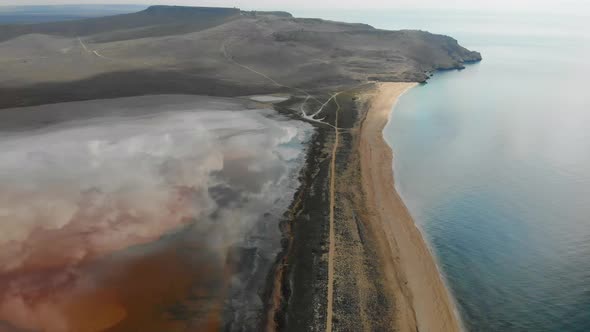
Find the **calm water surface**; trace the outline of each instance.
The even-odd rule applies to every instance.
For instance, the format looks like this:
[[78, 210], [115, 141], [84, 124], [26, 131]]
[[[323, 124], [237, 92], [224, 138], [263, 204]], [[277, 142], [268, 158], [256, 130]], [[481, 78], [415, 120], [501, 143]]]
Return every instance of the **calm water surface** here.
[[482, 52], [484, 61], [465, 70], [439, 73], [428, 84], [409, 91], [400, 101], [384, 133], [394, 150], [397, 186], [410, 210], [433, 248], [458, 304], [466, 326], [470, 331], [590, 331], [590, 98], [587, 81], [590, 76], [589, 23], [588, 18], [562, 15], [528, 15], [484, 13], [425, 12], [333, 13], [329, 18], [370, 23], [381, 28], [417, 28], [451, 35], [466, 47]]
[[311, 132], [311, 126], [279, 115], [274, 111], [245, 100], [176, 95], [172, 96], [151, 96], [66, 103], [5, 110], [0, 115], [0, 304], [0, 331], [168, 331], [254, 331], [261, 324], [266, 278], [281, 247], [279, 223], [299, 184], [297, 176], [304, 160], [304, 146]]

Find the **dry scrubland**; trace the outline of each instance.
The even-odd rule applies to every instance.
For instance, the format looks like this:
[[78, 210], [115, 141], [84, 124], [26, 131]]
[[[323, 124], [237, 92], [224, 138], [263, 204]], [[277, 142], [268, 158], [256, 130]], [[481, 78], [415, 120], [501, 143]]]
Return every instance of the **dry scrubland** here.
[[[435, 70], [461, 68], [466, 63], [480, 61], [481, 55], [461, 47], [453, 38], [415, 30], [393, 31], [378, 30], [368, 25], [296, 18], [285, 12], [245, 12], [235, 9], [154, 6], [138, 13], [68, 22], [0, 26], [0, 108], [83, 100], [154, 94], [193, 94], [234, 97], [257, 94], [280, 93], [291, 98], [273, 105], [278, 112], [314, 125], [314, 133], [308, 145], [305, 165], [299, 179], [301, 184], [281, 224], [283, 238], [282, 249], [267, 280], [267, 286], [260, 299], [264, 304], [264, 313], [259, 313], [260, 329], [293, 331], [454, 331], [459, 329], [453, 306], [427, 247], [393, 186], [390, 151], [380, 135], [393, 102], [412, 82], [424, 82]], [[49, 118], [24, 115], [15, 117], [0, 129], [9, 131], [11, 126], [36, 126], [51, 122]], [[219, 324], [232, 326], [230, 317]], [[377, 81], [398, 83], [380, 85]]]
[[289, 90], [234, 64], [234, 60], [269, 76], [284, 85], [317, 89], [327, 89], [368, 80], [423, 82], [433, 70], [444, 68], [461, 68], [465, 62], [478, 60], [480, 54], [466, 50], [450, 37], [419, 31], [383, 31], [364, 24], [350, 24], [314, 19], [293, 18], [287, 13], [242, 12], [236, 9], [163, 7], [157, 6], [138, 13], [74, 21], [25, 25], [0, 25], [0, 108], [53, 102], [162, 93], [185, 93], [227, 96]]

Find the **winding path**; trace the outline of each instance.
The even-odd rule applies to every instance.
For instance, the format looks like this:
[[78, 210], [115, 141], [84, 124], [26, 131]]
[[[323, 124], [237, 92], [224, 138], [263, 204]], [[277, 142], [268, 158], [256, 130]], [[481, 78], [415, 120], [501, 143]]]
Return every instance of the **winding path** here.
[[[117, 61], [117, 60], [103, 55], [101, 54], [96, 50], [92, 50], [88, 48], [86, 44], [82, 41], [80, 37], [76, 37], [83, 48], [87, 53], [93, 54], [98, 57], [107, 60], [113, 61]], [[144, 64], [148, 64], [146, 63], [144, 62]]]
[[[302, 117], [310, 121], [324, 124], [329, 126], [334, 127], [334, 126], [330, 124], [323, 121], [323, 119], [316, 119], [316, 117], [330, 101], [335, 96], [333, 96], [323, 103], [315, 97], [303, 89], [282, 84], [265, 74], [253, 68], [240, 63], [235, 60], [229, 53], [227, 49], [227, 43], [230, 42], [226, 40], [221, 46], [220, 50], [226, 59], [234, 64], [238, 66], [262, 77], [274, 84], [275, 86], [290, 89], [295, 91], [300, 92], [306, 95], [306, 99], [300, 108]], [[304, 109], [304, 106], [310, 98], [322, 105], [314, 114], [310, 115], [307, 114]]]
[[[327, 299], [326, 322], [326, 332], [332, 332], [334, 281], [334, 258], [336, 249], [335, 238], [335, 192], [336, 170], [336, 159], [340, 136], [338, 124], [341, 106], [338, 102], [337, 98], [343, 91], [338, 92], [334, 94], [326, 101], [322, 103], [315, 97], [302, 89], [288, 86], [280, 83], [265, 74], [238, 62], [228, 53], [226, 45], [227, 41], [221, 45], [221, 51], [226, 59], [236, 65], [260, 76], [266, 79], [278, 87], [283, 87], [304, 93], [306, 97], [300, 108], [303, 117], [309, 121], [317, 122], [332, 127], [335, 133], [330, 166], [330, 190], [329, 237], [328, 264]], [[333, 125], [316, 118], [333, 99], [337, 107], [335, 114], [335, 120]], [[305, 104], [310, 98], [315, 100], [322, 105], [316, 112], [310, 115], [306, 114], [304, 107]], [[360, 86], [366, 83], [358, 85]]]
[[329, 240], [328, 263], [328, 274], [327, 297], [326, 329], [326, 332], [332, 332], [333, 301], [334, 271], [335, 241], [334, 216], [335, 212], [335, 186], [336, 164], [336, 158], [339, 141], [339, 132], [338, 123], [340, 107], [336, 97], [337, 95], [332, 96], [337, 106], [335, 117], [335, 123], [334, 127], [335, 133], [330, 168], [330, 204], [329, 227]]
[[83, 41], [82, 41], [80, 37], [77, 37], [78, 40], [80, 44], [86, 52], [90, 53], [91, 52], [87, 47]]

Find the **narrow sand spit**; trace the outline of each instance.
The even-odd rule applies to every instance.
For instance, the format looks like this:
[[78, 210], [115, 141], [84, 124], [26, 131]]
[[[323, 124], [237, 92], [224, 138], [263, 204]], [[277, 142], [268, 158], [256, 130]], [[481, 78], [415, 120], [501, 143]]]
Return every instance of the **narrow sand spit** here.
[[393, 107], [400, 95], [416, 84], [413, 83], [384, 83], [378, 85], [372, 94], [367, 94], [368, 102], [368, 110], [361, 126], [359, 151], [361, 158], [362, 185], [368, 209], [372, 211], [370, 221], [373, 228], [377, 230], [375, 241], [383, 258], [386, 281], [395, 295], [396, 311], [396, 320], [399, 331], [461, 331], [461, 326], [454, 304], [438, 270], [434, 259], [420, 232], [417, 228], [401, 198], [395, 190], [392, 168], [393, 155], [390, 148], [383, 138], [382, 131], [388, 121]]

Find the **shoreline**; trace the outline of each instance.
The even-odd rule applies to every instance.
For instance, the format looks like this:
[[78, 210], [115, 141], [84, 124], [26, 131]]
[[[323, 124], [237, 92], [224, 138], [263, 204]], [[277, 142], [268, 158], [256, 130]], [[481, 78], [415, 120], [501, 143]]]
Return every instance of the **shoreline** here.
[[385, 281], [395, 298], [396, 307], [395, 314], [395, 323], [400, 331], [462, 331], [461, 325], [456, 306], [437, 266], [436, 261], [421, 233], [414, 222], [396, 189], [393, 171], [393, 153], [382, 133], [390, 118], [394, 106], [402, 94], [418, 84], [412, 83], [379, 83], [376, 89], [362, 96], [366, 99], [366, 113], [361, 123], [358, 150], [360, 156], [362, 188], [366, 207], [371, 211], [368, 221], [373, 231], [377, 248], [382, 260]]
[[[283, 249], [276, 260], [267, 279], [268, 285], [264, 287], [265, 299], [261, 329], [270, 330], [298, 331], [313, 325], [313, 331], [335, 330], [420, 331], [462, 331], [455, 304], [436, 265], [436, 260], [408, 212], [394, 185], [391, 148], [381, 135], [390, 118], [393, 107], [401, 95], [417, 84], [413, 83], [377, 83], [342, 91], [330, 99], [330, 95], [325, 94], [326, 123], [335, 125], [318, 126], [309, 141], [305, 165], [299, 175], [300, 185], [291, 204], [280, 222]], [[273, 106], [278, 113], [294, 116], [289, 108], [301, 101], [292, 98], [291, 102], [286, 101]], [[39, 123], [54, 120], [48, 113]], [[28, 123], [26, 116], [21, 120]]]

